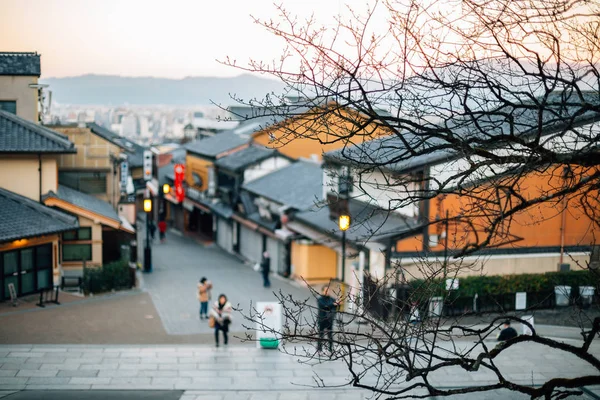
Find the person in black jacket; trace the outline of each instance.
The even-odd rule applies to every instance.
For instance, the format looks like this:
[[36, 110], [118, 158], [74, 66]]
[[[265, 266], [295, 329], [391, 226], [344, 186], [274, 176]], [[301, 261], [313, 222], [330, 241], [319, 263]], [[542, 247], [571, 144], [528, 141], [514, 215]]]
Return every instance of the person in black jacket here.
[[518, 335], [517, 331], [509, 325], [511, 325], [511, 324], [510, 320], [506, 320], [503, 325], [503, 328], [498, 336], [498, 341], [506, 341], [517, 337]]
[[270, 258], [269, 253], [265, 251], [262, 258], [260, 265], [261, 267], [261, 271], [263, 279], [263, 286], [267, 288], [271, 286], [269, 278], [270, 270]]
[[328, 336], [329, 351], [332, 352], [333, 348], [333, 325], [337, 308], [339, 304], [333, 297], [329, 296], [329, 287], [324, 285], [321, 295], [317, 301], [318, 309], [317, 321], [319, 333], [319, 338], [317, 350], [320, 352], [322, 351], [323, 339], [326, 331]]

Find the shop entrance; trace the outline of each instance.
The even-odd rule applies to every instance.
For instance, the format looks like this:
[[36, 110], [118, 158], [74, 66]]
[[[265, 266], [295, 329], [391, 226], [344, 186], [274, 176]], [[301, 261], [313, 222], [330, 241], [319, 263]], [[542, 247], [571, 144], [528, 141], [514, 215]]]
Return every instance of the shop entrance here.
[[40, 246], [32, 247], [0, 253], [0, 299], [10, 299], [9, 284], [13, 283], [17, 296], [21, 296], [38, 292], [41, 289], [51, 288], [53, 283], [52, 276], [52, 244], [47, 244]]

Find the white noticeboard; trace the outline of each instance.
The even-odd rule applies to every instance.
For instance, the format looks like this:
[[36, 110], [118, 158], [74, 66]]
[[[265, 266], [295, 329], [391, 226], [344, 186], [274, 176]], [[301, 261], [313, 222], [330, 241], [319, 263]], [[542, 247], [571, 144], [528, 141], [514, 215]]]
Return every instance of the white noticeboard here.
[[448, 278], [447, 280], [446, 278], [446, 290], [458, 290], [459, 288], [459, 280], [457, 279]]
[[[533, 333], [529, 326], [522, 324], [522, 334], [531, 336]], [[528, 316], [523, 316], [522, 319], [527, 322], [533, 327], [535, 328], [534, 323], [534, 316], [530, 315], [526, 315]]]
[[515, 302], [515, 310], [523, 310], [527, 308], [526, 306], [527, 302], [527, 293], [525, 292], [518, 292], [516, 293]]
[[278, 348], [281, 343], [281, 339], [277, 333], [282, 331], [282, 311], [281, 304], [273, 302], [257, 302], [256, 305], [257, 316], [256, 331], [256, 338], [257, 348]]

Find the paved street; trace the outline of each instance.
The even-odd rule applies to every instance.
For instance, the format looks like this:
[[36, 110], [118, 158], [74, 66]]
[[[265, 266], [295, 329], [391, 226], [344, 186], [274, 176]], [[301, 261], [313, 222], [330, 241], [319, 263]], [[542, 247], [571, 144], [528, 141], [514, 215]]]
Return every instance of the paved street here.
[[[273, 292], [281, 292], [292, 295], [299, 300], [310, 296], [309, 291], [294, 283], [273, 277], [271, 288], [263, 288], [261, 275], [233, 256], [226, 253], [215, 245], [204, 246], [188, 237], [183, 237], [169, 232], [167, 241], [164, 245], [155, 240], [153, 248], [153, 273], [143, 275], [143, 288], [149, 292], [162, 322], [167, 333], [173, 335], [208, 333], [212, 332], [206, 321], [199, 321], [199, 304], [197, 298], [197, 285], [200, 278], [205, 276], [213, 282], [212, 301], [221, 293], [226, 294], [234, 307], [238, 307], [244, 312], [248, 312], [251, 302], [276, 300]], [[231, 328], [233, 332], [243, 332], [241, 313], [236, 313], [234, 322]]]
[[[154, 243], [154, 272], [144, 275], [143, 290], [97, 296], [43, 309], [29, 307], [5, 311], [0, 317], [0, 359], [0, 397], [7, 400], [120, 399], [224, 400], [231, 399], [299, 399], [348, 400], [369, 398], [370, 392], [343, 386], [348, 380], [347, 368], [340, 362], [308, 365], [297, 358], [275, 351], [257, 349], [250, 343], [241, 343], [234, 339], [228, 348], [215, 348], [211, 331], [205, 321], [199, 321], [197, 316], [196, 283], [201, 276], [208, 276], [215, 284], [213, 298], [221, 292], [227, 293], [232, 302], [247, 311], [250, 301], [274, 300], [273, 290], [304, 298], [309, 295], [308, 290], [287, 281], [274, 279], [271, 290], [262, 288], [260, 274], [213, 246], [203, 246], [188, 238], [170, 233], [166, 244]], [[512, 349], [496, 361], [508, 372], [508, 378], [524, 384], [539, 384], [554, 376], [576, 376], [589, 372], [589, 367], [577, 359], [533, 345], [523, 345]], [[467, 373], [456, 369], [433, 374], [432, 381], [443, 387], [470, 387], [492, 381], [493, 376], [485, 372]], [[492, 393], [456, 396], [452, 399], [470, 400], [487, 399], [524, 399], [528, 397], [509, 391], [500, 391]], [[244, 331], [239, 314], [233, 326], [234, 333]], [[597, 387], [582, 397], [591, 399], [600, 394]], [[593, 352], [600, 355], [600, 343], [594, 343]], [[366, 376], [366, 383], [375, 383], [376, 376]], [[320, 379], [328, 388], [315, 388]]]
[[[27, 391], [60, 390], [100, 391], [105, 390], [124, 391], [165, 391], [165, 398], [173, 398], [173, 391], [179, 391], [182, 400], [269, 399], [339, 399], [350, 400], [367, 398], [369, 392], [347, 387], [316, 388], [316, 377], [329, 387], [343, 385], [348, 379], [348, 373], [341, 361], [312, 365], [298, 363], [298, 358], [276, 351], [237, 346], [216, 349], [211, 346], [62, 346], [53, 345], [13, 346], [1, 345], [0, 350], [0, 396], [5, 395], [7, 399], [52, 398], [38, 397], [38, 392], [30, 392], [30, 398]], [[541, 346], [527, 344], [527, 356], [523, 358], [523, 348], [516, 348], [497, 360], [498, 366], [508, 372], [507, 378], [523, 384], [539, 384], [549, 378], [561, 375], [566, 377], [580, 375], [589, 369], [588, 365], [573, 357], [549, 351]], [[467, 373], [459, 369], [431, 375], [432, 382], [444, 387], [459, 387], [480, 385], [493, 380], [493, 376], [485, 372]], [[455, 397], [462, 399], [523, 399], [527, 397], [505, 391], [486, 395], [478, 394]], [[367, 375], [364, 382], [373, 384], [375, 376]], [[600, 346], [594, 345], [594, 354], [600, 353]], [[398, 379], [398, 387], [407, 384]], [[13, 392], [27, 390], [16, 396]]]

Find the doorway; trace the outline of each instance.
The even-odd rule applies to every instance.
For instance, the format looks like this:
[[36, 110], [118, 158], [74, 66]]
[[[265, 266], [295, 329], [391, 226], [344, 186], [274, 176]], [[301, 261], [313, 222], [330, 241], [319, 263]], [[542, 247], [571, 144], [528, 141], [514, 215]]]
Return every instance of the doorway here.
[[52, 243], [39, 246], [26, 248], [0, 253], [0, 299], [6, 299], [10, 298], [9, 284], [13, 284], [18, 297], [38, 292], [41, 289], [51, 288], [53, 283], [52, 274]]

